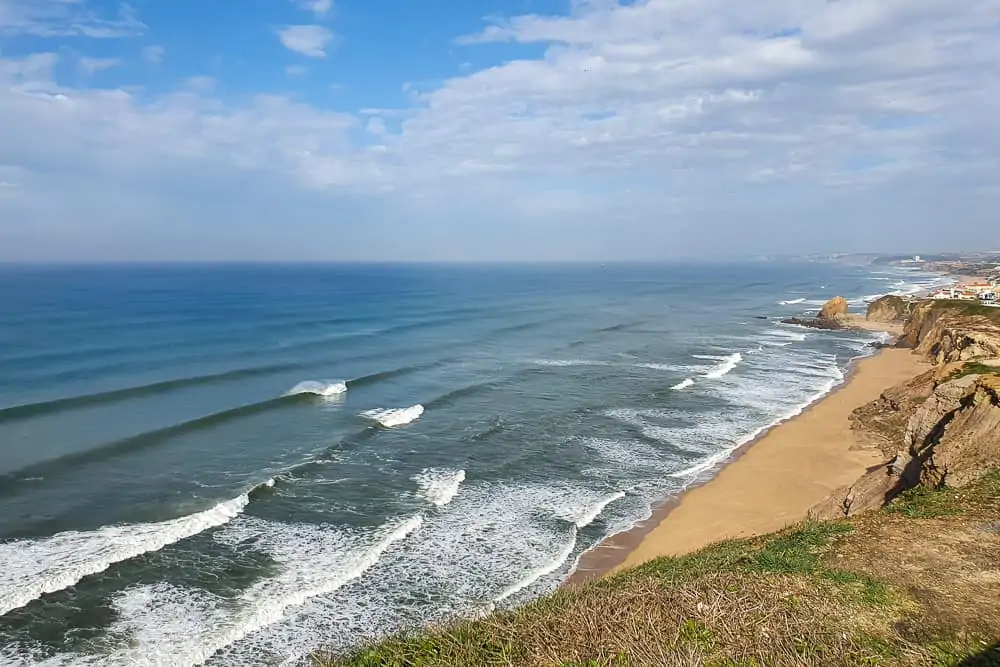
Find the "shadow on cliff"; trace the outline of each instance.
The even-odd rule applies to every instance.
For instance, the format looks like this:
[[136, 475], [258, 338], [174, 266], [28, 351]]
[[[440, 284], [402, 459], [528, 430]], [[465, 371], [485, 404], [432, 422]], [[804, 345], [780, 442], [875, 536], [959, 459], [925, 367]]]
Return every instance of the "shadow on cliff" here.
[[955, 667], [1000, 667], [1000, 643], [996, 643], [977, 655], [969, 657], [955, 664]]

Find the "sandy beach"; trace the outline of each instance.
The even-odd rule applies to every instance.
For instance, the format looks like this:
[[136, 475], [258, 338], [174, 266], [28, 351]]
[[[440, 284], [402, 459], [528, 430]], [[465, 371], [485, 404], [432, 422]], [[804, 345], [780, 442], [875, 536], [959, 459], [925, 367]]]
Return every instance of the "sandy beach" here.
[[858, 362], [846, 383], [798, 416], [775, 427], [736, 454], [712, 479], [683, 493], [680, 498], [658, 507], [648, 521], [612, 538], [583, 557], [570, 583], [582, 581], [622, 568], [634, 566], [659, 556], [685, 554], [720, 540], [772, 532], [806, 517], [809, 510], [836, 488], [853, 482], [869, 468], [883, 461], [880, 453], [860, 446], [850, 428], [849, 416], [854, 409], [878, 397], [884, 389], [929, 369], [929, 363], [905, 349], [889, 348]]

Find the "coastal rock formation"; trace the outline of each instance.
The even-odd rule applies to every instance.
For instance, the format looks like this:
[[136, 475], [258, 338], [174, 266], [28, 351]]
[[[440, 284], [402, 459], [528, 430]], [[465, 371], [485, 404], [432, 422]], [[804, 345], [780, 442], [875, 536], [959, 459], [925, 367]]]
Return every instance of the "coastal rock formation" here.
[[869, 304], [866, 313], [866, 319], [871, 322], [892, 323], [903, 322], [909, 316], [912, 306], [910, 301], [901, 297], [893, 295], [888, 295], [880, 298]]
[[812, 328], [830, 330], [838, 330], [843, 328], [842, 323], [836, 319], [810, 318], [801, 318], [795, 317], [781, 320], [782, 323], [787, 324]]
[[920, 485], [930, 488], [959, 487], [979, 479], [984, 473], [1000, 466], [1000, 366], [995, 373], [987, 366], [963, 365], [935, 369], [886, 391], [875, 401], [856, 410], [852, 418], [852, 428], [890, 457], [887, 462], [870, 470], [852, 485], [838, 489], [811, 511], [818, 518], [834, 518], [850, 516], [883, 506], [904, 490]]
[[990, 308], [967, 302], [937, 301], [923, 301], [914, 305], [900, 342], [939, 363], [995, 358], [1000, 356], [1000, 309]]
[[841, 296], [836, 296], [825, 303], [819, 313], [818, 318], [825, 320], [832, 320], [848, 313], [848, 304], [845, 298]]

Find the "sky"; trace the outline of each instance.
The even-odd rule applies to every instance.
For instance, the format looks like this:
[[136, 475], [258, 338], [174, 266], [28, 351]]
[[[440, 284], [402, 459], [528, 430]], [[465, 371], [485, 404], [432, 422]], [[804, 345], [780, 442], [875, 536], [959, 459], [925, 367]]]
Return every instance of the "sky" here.
[[974, 250], [1000, 246], [1000, 0], [355, 0], [0, 0], [0, 261], [435, 261], [662, 260], [692, 257], [805, 253]]

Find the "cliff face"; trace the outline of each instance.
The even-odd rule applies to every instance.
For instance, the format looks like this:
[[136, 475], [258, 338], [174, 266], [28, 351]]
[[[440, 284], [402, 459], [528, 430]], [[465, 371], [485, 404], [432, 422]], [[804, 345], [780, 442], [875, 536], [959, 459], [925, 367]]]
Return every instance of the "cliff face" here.
[[965, 369], [952, 366], [933, 370], [888, 390], [877, 400], [856, 410], [852, 418], [852, 426], [864, 439], [877, 446], [890, 458], [886, 463], [871, 470], [853, 485], [839, 489], [812, 511], [819, 519], [850, 516], [882, 506], [904, 490], [919, 485], [935, 488], [965, 485], [980, 478], [986, 472], [1000, 466], [1000, 371], [964, 374]]
[[911, 314], [900, 342], [927, 356], [937, 363], [995, 358], [1000, 356], [1000, 309], [990, 308], [967, 302], [935, 301], [925, 301], [914, 304]]
[[882, 322], [886, 323], [903, 322], [909, 316], [912, 306], [912, 302], [899, 296], [887, 295], [876, 300], [869, 304], [866, 314], [866, 319], [873, 322]]

